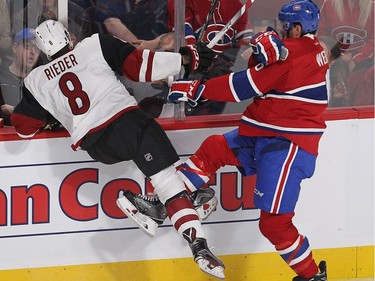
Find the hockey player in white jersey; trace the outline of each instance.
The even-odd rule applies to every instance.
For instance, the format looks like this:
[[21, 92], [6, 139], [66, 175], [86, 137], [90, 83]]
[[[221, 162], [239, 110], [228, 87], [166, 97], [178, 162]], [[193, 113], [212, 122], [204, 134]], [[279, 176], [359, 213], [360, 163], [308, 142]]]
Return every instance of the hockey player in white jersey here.
[[23, 98], [14, 111], [11, 121], [17, 132], [22, 138], [32, 138], [45, 124], [47, 113], [51, 113], [67, 130], [71, 137], [73, 150], [84, 149], [93, 159], [106, 164], [114, 164], [122, 161], [133, 160], [137, 166], [151, 181], [160, 200], [154, 200], [143, 195], [136, 195], [129, 191], [124, 191], [117, 201], [118, 206], [147, 233], [152, 236], [157, 228], [157, 222], [162, 223], [167, 213], [175, 228], [189, 244], [196, 262], [203, 271], [218, 278], [224, 278], [224, 264], [208, 248], [204, 232], [197, 214], [185, 190], [184, 184], [177, 174], [174, 165], [179, 159], [177, 154], [165, 133], [157, 122], [138, 107], [136, 101], [116, 77], [116, 74], [125, 76], [130, 79], [141, 82], [161, 80], [179, 73], [182, 67], [181, 63], [190, 70], [208, 66], [213, 58], [213, 52], [203, 45], [193, 45], [182, 47], [178, 53], [159, 52], [155, 53], [148, 50], [137, 50], [132, 45], [108, 35], [95, 34], [79, 43], [74, 49], [68, 32], [59, 21], [47, 20], [36, 27], [36, 41], [39, 48], [51, 60], [48, 64], [37, 67], [26, 77], [23, 92]]

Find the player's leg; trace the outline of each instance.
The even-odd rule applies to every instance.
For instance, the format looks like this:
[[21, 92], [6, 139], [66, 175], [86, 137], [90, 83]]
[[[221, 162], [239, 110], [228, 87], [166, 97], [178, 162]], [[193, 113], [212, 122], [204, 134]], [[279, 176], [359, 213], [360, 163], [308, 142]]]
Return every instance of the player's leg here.
[[256, 145], [257, 191], [254, 200], [255, 206], [262, 209], [259, 224], [260, 230], [265, 237], [270, 241], [283, 259], [298, 276], [293, 279], [297, 281], [310, 280], [315, 281], [326, 280], [325, 261], [320, 264], [321, 273], [313, 258], [308, 239], [300, 233], [293, 223], [294, 210], [297, 202], [300, 190], [300, 184], [303, 179], [311, 177], [314, 171], [316, 156], [308, 153], [300, 149], [294, 144], [287, 140], [272, 138], [258, 138]]
[[[86, 135], [80, 146], [84, 150], [94, 159], [102, 163], [109, 164], [132, 160], [138, 149], [143, 128], [153, 119], [138, 110], [132, 110], [122, 115], [107, 126], [100, 130], [90, 134]], [[129, 190], [126, 190], [119, 195], [117, 202], [118, 207], [130, 218], [133, 219], [144, 232], [151, 237], [155, 235], [158, 225], [162, 224], [167, 216], [165, 207], [156, 196], [146, 196], [142, 194], [135, 194]]]
[[217, 170], [226, 165], [234, 165], [239, 166], [240, 164], [229, 146], [228, 142], [224, 135], [212, 135], [205, 139], [194, 155], [193, 155], [185, 162], [178, 167], [179, 172], [185, 183], [189, 191], [193, 192], [201, 188], [209, 181], [210, 176], [216, 172]]
[[155, 191], [161, 202], [165, 205], [166, 211], [174, 227], [178, 232], [188, 243], [193, 253], [195, 261], [203, 271], [216, 277], [220, 278], [224, 278], [224, 265], [208, 248], [204, 231], [198, 216], [192, 205], [191, 201], [186, 192], [184, 183], [178, 175], [176, 169], [173, 165], [179, 160], [178, 156], [167, 136], [158, 123], [153, 119], [143, 128], [136, 152], [133, 158], [133, 160], [146, 176], [150, 179]]
[[[150, 177], [153, 185], [162, 203], [165, 203], [167, 213], [174, 227], [188, 243], [192, 251], [195, 261], [203, 271], [216, 277], [220, 278], [224, 278], [224, 265], [221, 260], [216, 257], [208, 248], [206, 238], [199, 219], [198, 215], [194, 209], [191, 201], [186, 191], [183, 183], [179, 176], [177, 175], [176, 170], [173, 166], [171, 166]], [[173, 194], [178, 190], [178, 194]]]
[[250, 155], [248, 149], [254, 147], [248, 140], [238, 136], [238, 129], [222, 135], [213, 135], [205, 139], [195, 154], [190, 157], [187, 161], [178, 167], [179, 173], [182, 178], [191, 197], [195, 208], [197, 211], [201, 219], [205, 219], [215, 210], [218, 203], [213, 189], [211, 188], [205, 188], [205, 184], [209, 181], [210, 176], [214, 174], [217, 170], [226, 165], [237, 166], [243, 173], [244, 171], [242, 165], [238, 157], [241, 153], [246, 156], [241, 156], [244, 163], [247, 164], [249, 160], [246, 155]]

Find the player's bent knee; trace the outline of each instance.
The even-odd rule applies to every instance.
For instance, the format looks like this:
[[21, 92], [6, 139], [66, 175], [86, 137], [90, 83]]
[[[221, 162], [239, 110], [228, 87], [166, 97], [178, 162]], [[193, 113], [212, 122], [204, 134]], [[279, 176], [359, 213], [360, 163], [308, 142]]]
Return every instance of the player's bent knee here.
[[222, 135], [212, 135], [205, 139], [200, 147], [195, 154], [200, 160], [204, 163], [205, 171], [210, 173], [214, 173], [220, 168], [226, 165], [237, 165], [239, 164], [237, 159], [231, 150], [224, 136]]
[[[197, 151], [208, 152], [214, 152], [218, 150], [220, 151], [224, 149], [227, 145], [227, 143], [225, 137], [222, 135], [212, 135], [208, 137], [202, 142], [200, 149]], [[217, 153], [213, 154], [215, 155], [219, 154]]]

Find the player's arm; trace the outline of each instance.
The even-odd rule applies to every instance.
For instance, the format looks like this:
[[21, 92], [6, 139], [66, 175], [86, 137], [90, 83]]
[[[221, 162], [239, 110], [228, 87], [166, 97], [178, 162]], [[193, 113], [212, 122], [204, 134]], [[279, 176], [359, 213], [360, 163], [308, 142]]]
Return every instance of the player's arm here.
[[104, 58], [112, 69], [117, 73], [134, 81], [141, 82], [148, 82], [166, 79], [167, 77], [176, 75], [180, 73], [182, 65], [192, 72], [199, 67], [205, 67], [214, 59], [214, 53], [204, 45], [189, 45], [181, 48], [180, 53], [162, 52], [155, 52], [148, 50], [137, 50], [131, 45], [114, 37], [106, 35], [99, 35], [101, 45]]
[[105, 27], [108, 32], [109, 33], [116, 37], [121, 39], [127, 42], [132, 42], [138, 40], [138, 38], [123, 24], [119, 18], [114, 17], [110, 17], [103, 21]]
[[168, 99], [173, 102], [186, 101], [192, 106], [195, 107], [200, 99], [206, 99], [224, 102], [238, 102], [262, 94], [256, 89], [254, 89], [248, 79], [248, 70], [227, 74], [222, 76], [216, 77], [206, 81], [205, 83], [201, 83], [201, 81], [197, 80], [190, 81], [182, 80], [174, 82], [171, 87], [169, 92]]
[[30, 138], [34, 136], [40, 129], [44, 127], [46, 121], [46, 117], [48, 112], [38, 103], [28, 89], [24, 85], [23, 90], [23, 97], [21, 101], [15, 108], [13, 113], [10, 118], [11, 118], [11, 125], [14, 126], [17, 133], [20, 137], [25, 138]]
[[186, 101], [193, 107], [197, 105], [199, 100], [205, 100], [205, 99], [224, 102], [238, 102], [258, 96], [262, 96], [264, 92], [267, 93], [273, 89], [277, 89], [287, 81], [288, 81], [288, 71], [291, 65], [281, 64], [273, 64], [268, 67], [258, 69], [257, 67], [252, 68], [242, 71], [228, 74], [210, 79], [203, 83], [199, 80], [187, 81], [177, 81], [172, 84], [169, 92], [168, 99], [173, 102]]

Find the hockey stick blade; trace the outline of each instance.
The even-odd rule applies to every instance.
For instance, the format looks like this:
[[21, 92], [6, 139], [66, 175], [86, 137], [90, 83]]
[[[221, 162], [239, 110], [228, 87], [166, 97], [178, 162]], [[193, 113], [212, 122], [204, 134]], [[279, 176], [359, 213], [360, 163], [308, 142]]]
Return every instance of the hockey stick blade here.
[[233, 25], [246, 11], [253, 3], [256, 0], [248, 0], [241, 8], [232, 18], [222, 29], [221, 31], [217, 33], [215, 37], [211, 40], [207, 46], [209, 48], [211, 48], [217, 44], [218, 42], [222, 37]]

